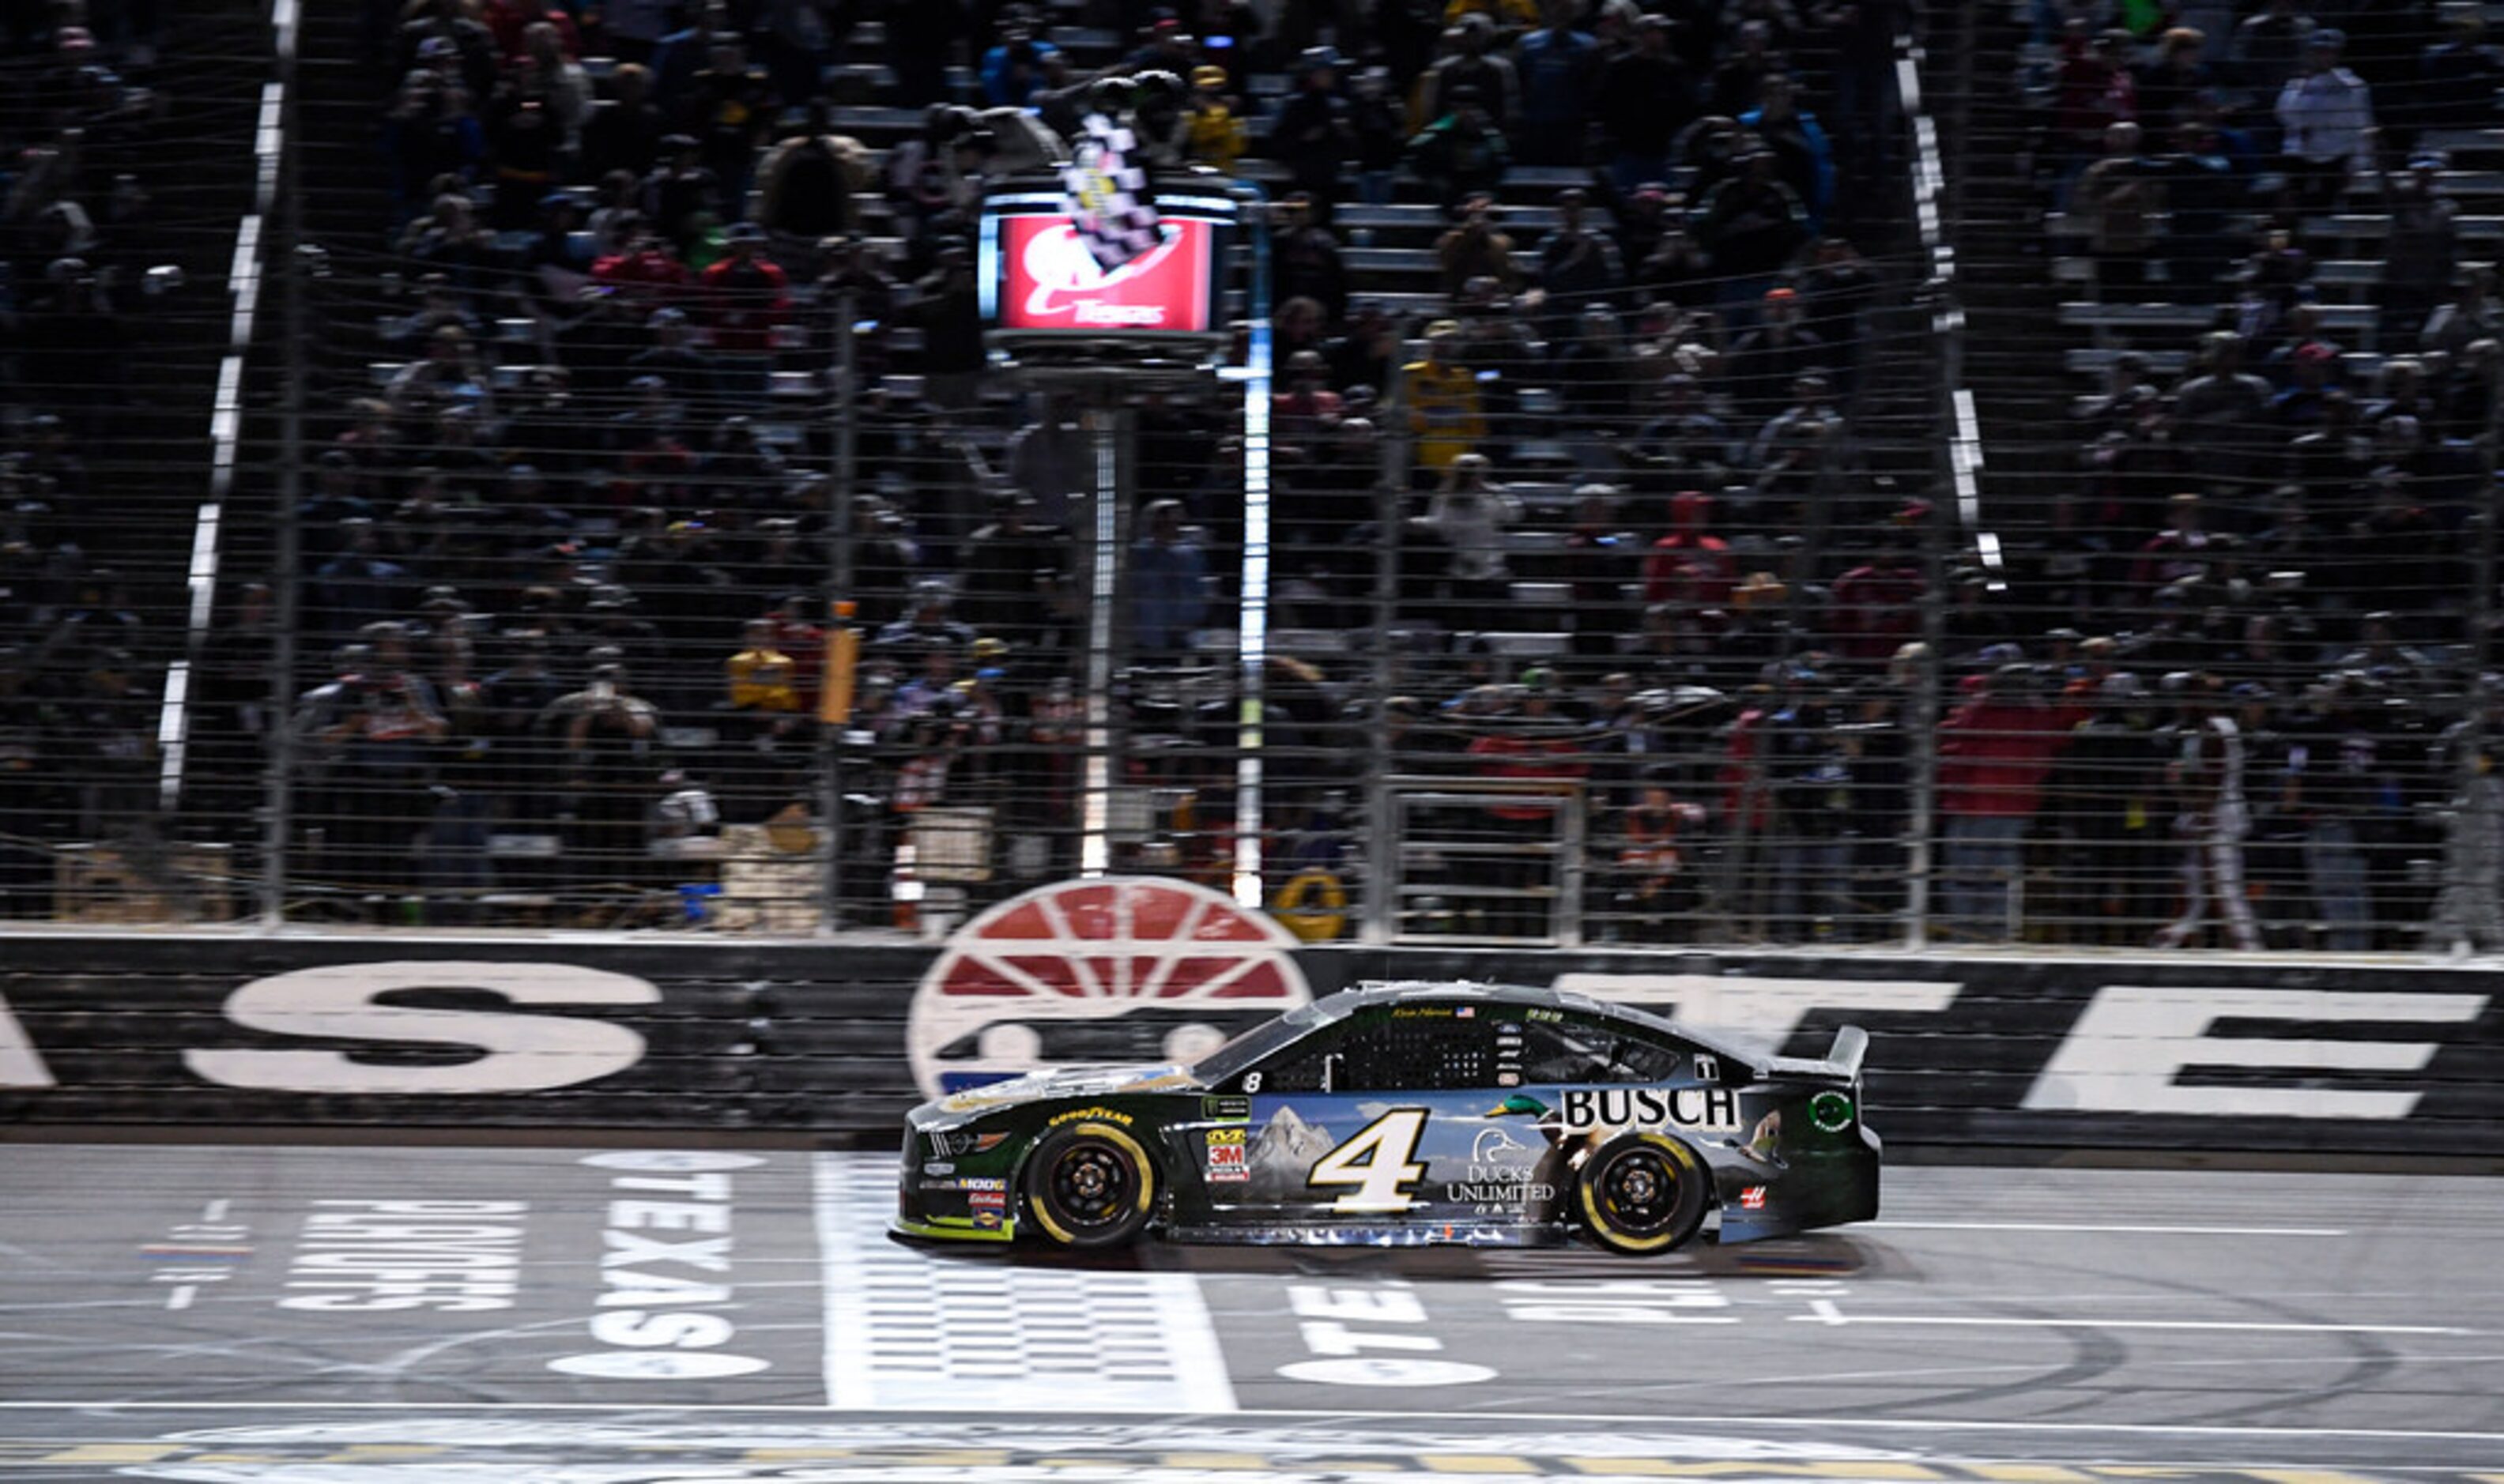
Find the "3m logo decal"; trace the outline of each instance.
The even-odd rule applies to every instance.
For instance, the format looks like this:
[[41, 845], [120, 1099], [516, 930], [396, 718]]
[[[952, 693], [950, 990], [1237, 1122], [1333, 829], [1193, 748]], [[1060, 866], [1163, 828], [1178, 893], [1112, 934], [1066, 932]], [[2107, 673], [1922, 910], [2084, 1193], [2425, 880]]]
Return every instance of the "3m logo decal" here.
[[1249, 1182], [1249, 1170], [1247, 1153], [1246, 1130], [1240, 1126], [1207, 1130], [1206, 1135], [1206, 1178], [1212, 1182], [1231, 1183]]

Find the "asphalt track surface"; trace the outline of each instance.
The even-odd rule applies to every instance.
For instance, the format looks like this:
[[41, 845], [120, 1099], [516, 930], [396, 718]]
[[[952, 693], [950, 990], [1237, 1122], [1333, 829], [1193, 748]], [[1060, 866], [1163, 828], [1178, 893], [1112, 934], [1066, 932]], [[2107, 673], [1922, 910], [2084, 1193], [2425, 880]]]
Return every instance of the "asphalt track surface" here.
[[1891, 1169], [1882, 1221], [1837, 1233], [1634, 1261], [1594, 1254], [1161, 1248], [1082, 1262], [1030, 1252], [929, 1252], [886, 1242], [891, 1157], [790, 1151], [90, 1146], [0, 1146], [0, 1480], [174, 1479], [305, 1484], [658, 1484], [664, 1481], [1282, 1481], [1426, 1476], [2089, 1484], [2153, 1478], [2345, 1484], [2363, 1479], [2504, 1483], [2504, 1180], [2433, 1176], [1925, 1167]]

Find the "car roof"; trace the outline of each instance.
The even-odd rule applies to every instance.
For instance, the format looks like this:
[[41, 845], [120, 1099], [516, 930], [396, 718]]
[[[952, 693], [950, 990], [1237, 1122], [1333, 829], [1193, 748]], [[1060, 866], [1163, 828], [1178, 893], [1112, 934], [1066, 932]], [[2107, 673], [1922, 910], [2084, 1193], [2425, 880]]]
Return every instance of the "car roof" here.
[[1764, 1060], [1759, 1053], [1644, 1010], [1552, 987], [1465, 981], [1398, 980], [1365, 982], [1316, 1002], [1315, 1008], [1330, 1021], [1380, 1005], [1423, 1002], [1494, 1004], [1555, 1009], [1632, 1024], [1648, 1030], [1672, 1035], [1741, 1063], [1755, 1065]]

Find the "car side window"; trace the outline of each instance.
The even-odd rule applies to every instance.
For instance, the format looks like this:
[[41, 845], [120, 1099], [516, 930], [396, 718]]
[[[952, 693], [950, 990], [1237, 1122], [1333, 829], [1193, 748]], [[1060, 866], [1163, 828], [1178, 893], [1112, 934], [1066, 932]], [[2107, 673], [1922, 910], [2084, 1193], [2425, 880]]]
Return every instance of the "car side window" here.
[[1641, 1083], [1664, 1082], [1677, 1075], [1688, 1059], [1679, 1049], [1628, 1032], [1618, 1036], [1612, 1051], [1613, 1063], [1620, 1070], [1622, 1080]]
[[[1342, 1055], [1344, 1045], [1351, 1027], [1343, 1024], [1332, 1026], [1303, 1038], [1269, 1057], [1263, 1065], [1245, 1073], [1240, 1085], [1244, 1090], [1267, 1093], [1322, 1091], [1326, 1083], [1325, 1058]], [[1257, 1086], [1251, 1079], [1259, 1077]]]
[[1493, 1086], [1493, 1039], [1488, 1021], [1475, 1014], [1476, 1007], [1428, 1006], [1395, 1006], [1356, 1023], [1344, 1044], [1335, 1085], [1338, 1090], [1360, 1092], [1426, 1091], [1481, 1087]]
[[1679, 1052], [1606, 1022], [1574, 1018], [1526, 1018], [1518, 1023], [1520, 1074], [1526, 1083], [1657, 1083], [1674, 1076], [1682, 1060]]
[[1393, 1006], [1368, 1012], [1344, 1025], [1310, 1037], [1281, 1053], [1262, 1069], [1262, 1092], [1321, 1091], [1347, 1092], [1405, 1092], [1493, 1087], [1496, 1050], [1489, 1022], [1474, 1014], [1456, 1015], [1453, 1007]]

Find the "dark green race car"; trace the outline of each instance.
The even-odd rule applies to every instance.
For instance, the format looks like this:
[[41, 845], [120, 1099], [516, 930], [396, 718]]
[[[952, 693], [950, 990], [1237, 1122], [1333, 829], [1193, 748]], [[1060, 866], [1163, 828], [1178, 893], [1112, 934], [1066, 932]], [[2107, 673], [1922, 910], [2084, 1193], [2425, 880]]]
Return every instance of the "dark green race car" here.
[[1071, 1248], [1126, 1244], [1155, 1225], [1174, 1240], [1231, 1243], [1559, 1245], [1579, 1233], [1622, 1254], [1665, 1253], [1693, 1237], [1716, 1209], [1723, 1243], [1866, 1220], [1877, 1212], [1881, 1143], [1860, 1121], [1863, 1032], [1847, 1026], [1824, 1061], [1757, 1055], [1640, 1011], [1544, 988], [1408, 983], [1348, 990], [1256, 1027], [1191, 1066], [1062, 1069], [961, 1091], [910, 1114], [894, 1230], [909, 1237], [1006, 1241], [1029, 1233]]

